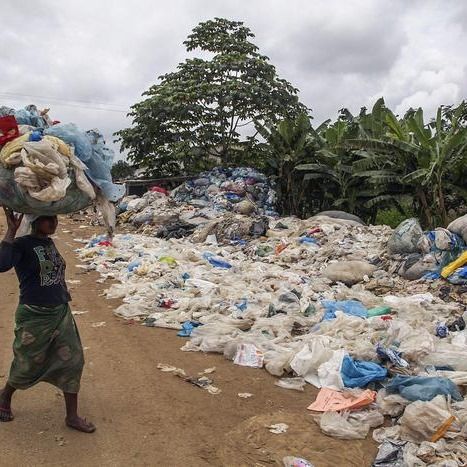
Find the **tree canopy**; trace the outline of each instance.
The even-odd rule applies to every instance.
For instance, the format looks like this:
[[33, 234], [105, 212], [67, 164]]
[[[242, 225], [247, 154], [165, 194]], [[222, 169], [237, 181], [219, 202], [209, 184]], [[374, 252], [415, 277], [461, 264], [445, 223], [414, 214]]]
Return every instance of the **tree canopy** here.
[[278, 77], [275, 68], [252, 41], [253, 33], [243, 23], [219, 18], [200, 23], [195, 27], [184, 43], [187, 51], [199, 54], [179, 64], [177, 70], [159, 77], [159, 82], [150, 87], [143, 95], [145, 99], [131, 107], [132, 126], [117, 133], [123, 149], [128, 150], [130, 160], [147, 170], [148, 174], [172, 175], [182, 173], [191, 173], [220, 164], [237, 164], [260, 154], [262, 141], [258, 138], [258, 126], [296, 117], [300, 113], [307, 112], [306, 107], [299, 102], [297, 89], [285, 80]]

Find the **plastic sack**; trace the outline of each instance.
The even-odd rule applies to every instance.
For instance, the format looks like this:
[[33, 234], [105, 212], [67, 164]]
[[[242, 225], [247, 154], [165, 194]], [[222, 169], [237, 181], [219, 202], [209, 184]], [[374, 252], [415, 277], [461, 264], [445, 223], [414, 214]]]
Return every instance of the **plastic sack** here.
[[446, 401], [443, 396], [439, 396], [428, 402], [420, 401], [414, 402], [406, 407], [405, 411], [400, 420], [400, 436], [402, 440], [409, 441], [417, 444], [426, 441], [436, 442], [438, 439], [442, 438], [453, 422], [455, 418], [448, 409]]
[[341, 261], [329, 264], [322, 273], [325, 277], [335, 282], [341, 282], [347, 285], [353, 285], [363, 280], [365, 276], [370, 276], [376, 270], [375, 266], [365, 261]]
[[321, 303], [325, 310], [325, 313], [323, 317], [323, 321], [334, 319], [336, 318], [336, 311], [341, 311], [348, 315], [355, 316], [362, 318], [368, 318], [368, 312], [365, 306], [360, 302], [356, 300], [333, 301], [331, 300], [322, 300]]
[[411, 218], [403, 221], [394, 231], [388, 242], [388, 249], [391, 254], [408, 254], [418, 252], [418, 243], [423, 234], [422, 229], [417, 219]]
[[450, 231], [462, 237], [465, 243], [466, 242], [467, 244], [467, 214], [465, 214], [465, 215], [458, 218], [449, 224], [447, 228]]
[[433, 231], [425, 232], [419, 241], [418, 246], [420, 250], [425, 253], [433, 252], [449, 251], [458, 250], [464, 246], [464, 242], [458, 235], [443, 228], [438, 228]]
[[44, 202], [33, 198], [26, 192], [15, 182], [13, 171], [0, 167], [0, 204], [10, 208], [14, 211], [19, 213], [41, 215], [53, 215], [73, 213], [86, 208], [91, 205], [93, 200], [82, 191], [76, 184], [73, 175], [71, 178], [71, 184], [67, 188], [65, 198], [55, 201]]
[[349, 440], [354, 439], [365, 439], [367, 436], [370, 429], [370, 425], [365, 423], [349, 419], [349, 413], [340, 414], [335, 412], [326, 412], [320, 418], [319, 425], [322, 432], [328, 435], [336, 438]]
[[450, 395], [453, 400], [459, 401], [463, 399], [456, 385], [450, 380], [446, 378], [435, 377], [409, 376], [396, 375], [386, 387], [387, 394], [399, 394], [404, 398], [410, 401], [429, 401], [439, 395]]

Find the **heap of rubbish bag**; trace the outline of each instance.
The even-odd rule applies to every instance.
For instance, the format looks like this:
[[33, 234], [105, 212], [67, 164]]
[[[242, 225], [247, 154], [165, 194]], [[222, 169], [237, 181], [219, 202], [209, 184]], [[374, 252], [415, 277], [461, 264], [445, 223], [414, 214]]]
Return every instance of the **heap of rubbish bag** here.
[[357, 218], [338, 212], [323, 213], [305, 220], [266, 216], [265, 211], [240, 214], [230, 207], [218, 211], [212, 203], [197, 205], [154, 189], [140, 198], [125, 198], [120, 207], [120, 222], [136, 225], [140, 230], [118, 235], [110, 241], [104, 237], [95, 237], [81, 249], [79, 255], [89, 270], [96, 270], [101, 276], [100, 282], [112, 282], [106, 292], [107, 298], [119, 298], [123, 303], [114, 311], [117, 317], [141, 322], [144, 326], [174, 329], [186, 340], [180, 350], [188, 352], [212, 352], [221, 354], [238, 365], [261, 368], [278, 377], [277, 386], [301, 391], [307, 383], [320, 389], [316, 399], [308, 408], [324, 434], [344, 439], [363, 439], [370, 435], [381, 445], [374, 466], [425, 465], [465, 465], [467, 461], [467, 403], [464, 399], [467, 383], [467, 279], [465, 273], [467, 262], [467, 215], [456, 220], [445, 229], [423, 232], [417, 221], [410, 218], [394, 230], [387, 226], [366, 226]]
[[50, 119], [47, 109], [40, 111], [33, 104], [23, 109], [17, 110], [6, 107], [0, 107], [0, 204], [8, 207], [17, 212], [40, 215], [50, 215], [72, 213], [85, 208], [95, 202], [102, 210], [106, 220], [114, 223], [111, 218], [115, 216], [114, 209], [111, 203], [119, 200], [124, 194], [124, 187], [112, 183], [111, 170], [114, 154], [112, 150], [106, 146], [102, 135], [96, 130], [82, 131], [73, 123], [64, 124]]
[[[276, 196], [273, 183], [263, 174], [253, 169], [244, 167], [235, 169], [216, 168], [210, 171], [202, 173], [197, 177], [184, 183], [170, 193], [160, 187], [154, 187], [141, 197], [129, 196], [122, 199], [118, 207], [121, 222], [131, 224], [137, 227], [141, 227], [143, 232], [154, 234], [160, 229], [160, 235], [166, 238], [180, 238], [191, 234], [198, 225], [205, 224], [207, 220], [213, 220], [224, 219], [224, 215], [229, 214], [232, 219], [238, 219], [256, 218], [260, 224], [267, 224], [267, 217], [272, 218], [279, 217], [275, 210]], [[248, 230], [250, 226], [243, 226], [240, 230]]]

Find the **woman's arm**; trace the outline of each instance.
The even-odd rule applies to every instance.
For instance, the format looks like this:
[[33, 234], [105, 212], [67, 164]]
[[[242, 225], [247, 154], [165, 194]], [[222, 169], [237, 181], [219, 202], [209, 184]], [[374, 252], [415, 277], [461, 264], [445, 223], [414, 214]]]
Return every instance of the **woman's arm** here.
[[22, 256], [13, 243], [18, 229], [22, 221], [23, 215], [15, 215], [10, 209], [3, 207], [8, 225], [7, 231], [0, 245], [0, 272], [5, 272], [9, 270], [17, 264]]

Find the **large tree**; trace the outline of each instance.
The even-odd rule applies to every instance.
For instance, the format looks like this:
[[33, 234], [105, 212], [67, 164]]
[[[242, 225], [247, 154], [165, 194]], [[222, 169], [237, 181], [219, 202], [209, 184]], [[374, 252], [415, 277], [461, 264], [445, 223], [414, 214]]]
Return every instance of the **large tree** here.
[[285, 118], [292, 118], [307, 110], [299, 101], [297, 96], [298, 90], [285, 80], [278, 77], [275, 68], [250, 40], [255, 35], [242, 23], [219, 18], [198, 24], [184, 43], [188, 52], [202, 52], [196, 57], [187, 59], [177, 67], [176, 71], [159, 77], [159, 81], [143, 94], [144, 100], [132, 106], [129, 116], [133, 119], [132, 126], [117, 133], [123, 149], [128, 149], [130, 160], [147, 169], [148, 173], [166, 174], [189, 173], [217, 164], [236, 164], [248, 162], [252, 164], [261, 147], [255, 124], [273, 123]]

